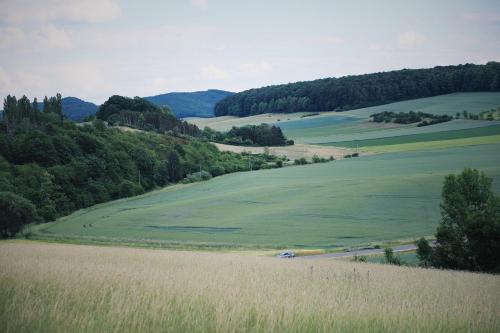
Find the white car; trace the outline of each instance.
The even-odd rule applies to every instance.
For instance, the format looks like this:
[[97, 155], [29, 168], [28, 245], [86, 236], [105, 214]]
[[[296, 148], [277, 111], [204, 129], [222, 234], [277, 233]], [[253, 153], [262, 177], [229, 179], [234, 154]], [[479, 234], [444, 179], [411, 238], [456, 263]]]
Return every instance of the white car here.
[[290, 251], [286, 251], [281, 253], [278, 255], [278, 258], [294, 258], [295, 256], [294, 252]]

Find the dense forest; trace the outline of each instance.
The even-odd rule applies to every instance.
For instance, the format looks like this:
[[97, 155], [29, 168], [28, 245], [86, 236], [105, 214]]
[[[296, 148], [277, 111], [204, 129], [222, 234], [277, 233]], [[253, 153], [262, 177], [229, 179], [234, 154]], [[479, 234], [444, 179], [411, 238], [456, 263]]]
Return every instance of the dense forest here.
[[282, 113], [324, 111], [341, 111], [384, 104], [399, 101], [433, 96], [457, 92], [490, 91], [500, 91], [500, 62], [490, 62], [485, 65], [468, 64], [455, 66], [441, 66], [430, 69], [406, 69], [395, 71], [324, 79], [271, 86], [244, 91], [228, 97], [220, 101], [215, 107], [215, 116], [229, 115], [238, 116], [245, 116], [266, 113]]
[[242, 155], [220, 151], [202, 138], [196, 138], [180, 134], [166, 135], [149, 132], [128, 132], [108, 126], [98, 118], [92, 123], [79, 125], [63, 118], [61, 95], [46, 99], [43, 112], [25, 96], [19, 99], [8, 95], [4, 102], [4, 117], [0, 124], [0, 236], [9, 237], [18, 231], [24, 223], [50, 221], [79, 209], [110, 200], [139, 194], [152, 189], [183, 180], [188, 175], [199, 174], [214, 176], [232, 172], [271, 167], [268, 155]]
[[159, 133], [164, 133], [168, 131], [175, 133], [184, 134], [194, 136], [200, 136], [200, 131], [196, 126], [180, 120], [175, 117], [171, 110], [164, 106], [160, 107], [142, 98], [137, 97], [131, 98], [114, 95], [107, 100], [99, 109], [96, 114], [96, 118], [106, 121], [111, 125], [122, 125], [139, 129], [148, 130], [153, 130]]
[[252, 146], [279, 146], [292, 145], [294, 144], [293, 140], [287, 140], [279, 127], [267, 124], [262, 124], [260, 125], [249, 125], [241, 127], [233, 127], [229, 132], [218, 132], [206, 126], [202, 132], [202, 135], [210, 141], [233, 145]]

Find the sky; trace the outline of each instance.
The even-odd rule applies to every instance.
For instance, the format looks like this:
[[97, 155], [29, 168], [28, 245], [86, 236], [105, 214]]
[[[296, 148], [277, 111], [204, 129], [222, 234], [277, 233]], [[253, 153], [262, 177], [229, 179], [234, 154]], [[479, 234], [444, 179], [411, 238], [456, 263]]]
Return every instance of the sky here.
[[2, 99], [8, 94], [40, 98], [60, 93], [64, 96], [74, 96], [99, 104], [114, 94], [129, 96], [149, 96], [168, 92], [221, 89], [235, 92], [275, 84], [409, 68], [419, 68], [466, 63], [482, 64], [491, 61], [500, 61], [500, 0], [414, 0], [347, 1], [324, 0], [166, 0], [160, 1], [92, 0], [0, 0], [0, 95]]

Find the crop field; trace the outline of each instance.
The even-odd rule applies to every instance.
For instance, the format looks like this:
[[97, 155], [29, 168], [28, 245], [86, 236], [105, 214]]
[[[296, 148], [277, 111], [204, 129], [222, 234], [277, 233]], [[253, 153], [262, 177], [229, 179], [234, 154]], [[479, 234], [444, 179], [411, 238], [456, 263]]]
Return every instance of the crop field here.
[[493, 275], [414, 268], [333, 260], [279, 260], [275, 258], [246, 255], [51, 244], [45, 243], [2, 241], [0, 248], [0, 332], [260, 332], [498, 332], [500, 328], [500, 276]]
[[495, 179], [494, 190], [500, 194], [500, 163], [499, 144], [493, 144], [436, 150], [383, 154], [310, 165], [232, 174], [195, 184], [173, 186], [141, 196], [100, 205], [76, 212], [38, 232], [40, 237], [85, 239], [97, 241], [120, 240], [155, 240], [159, 242], [176, 242], [192, 244], [215, 244], [233, 246], [285, 247], [302, 248], [337, 248], [361, 244], [414, 238], [433, 234], [439, 219], [439, 207], [441, 187], [445, 175], [459, 172], [465, 167], [478, 168]]
[[464, 110], [472, 114], [478, 114], [483, 111], [495, 109], [500, 106], [500, 92], [468, 92], [466, 93], [457, 93], [405, 101], [383, 105], [359, 109], [344, 112], [342, 114], [368, 117], [372, 114], [385, 111], [402, 112], [407, 112], [411, 111], [429, 113], [439, 115], [447, 115], [454, 116], [457, 112], [462, 113]]
[[374, 139], [360, 140], [346, 141], [326, 143], [322, 145], [329, 146], [334, 146], [351, 148], [390, 145], [421, 142], [458, 139], [487, 136], [498, 135], [500, 134], [500, 125], [493, 125], [491, 126], [480, 127], [460, 130], [453, 130], [409, 135], [405, 135], [392, 137], [386, 137]]
[[[500, 135], [491, 135], [489, 136], [484, 136], [464, 138], [445, 140], [428, 141], [408, 143], [375, 146], [371, 146], [363, 148], [359, 151], [382, 152], [403, 152], [419, 150], [428, 150], [452, 148], [458, 147], [473, 146], [495, 144], [500, 144]], [[493, 151], [492, 149], [491, 153], [496, 153], [499, 151]]]
[[[281, 146], [267, 147], [269, 154], [277, 156], [285, 156], [292, 161], [295, 159], [304, 158], [311, 160], [316, 154], [316, 156], [328, 159], [332, 157], [336, 159], [341, 159], [346, 155], [351, 154], [355, 151], [353, 149], [315, 145], [301, 144], [296, 144], [289, 146]], [[261, 154], [266, 151], [266, 147], [257, 147], [238, 146], [215, 143], [219, 150], [224, 151], [229, 151], [238, 153], [247, 152], [254, 154]]]
[[487, 127], [500, 124], [499, 121], [458, 120], [454, 120], [447, 122], [428, 126], [418, 127], [415, 125], [399, 125], [391, 124], [388, 126], [385, 124], [378, 124], [364, 120], [358, 120], [350, 124], [329, 126], [312, 128], [284, 131], [285, 135], [300, 143], [319, 144], [324, 143], [374, 139], [421, 134], [433, 133]]
[[276, 114], [264, 114], [241, 118], [228, 116], [215, 118], [190, 118], [186, 119], [202, 128], [208, 126], [214, 129], [223, 131], [228, 130], [233, 126], [242, 126], [251, 124], [270, 123], [281, 127], [286, 136], [298, 143], [313, 144], [339, 142], [358, 140], [367, 140], [398, 136], [422, 134], [477, 128], [500, 124], [500, 121], [470, 121], [461, 119], [430, 126], [420, 127], [413, 125], [379, 124], [367, 121], [370, 115], [376, 113], [386, 111], [400, 112], [419, 111], [434, 114], [446, 114], [454, 116], [458, 112], [462, 113], [465, 109], [470, 114], [478, 114], [483, 111], [494, 109], [500, 107], [500, 93], [490, 93], [460, 93], [413, 100], [342, 112], [322, 112], [318, 115], [310, 117], [301, 117], [306, 113]]

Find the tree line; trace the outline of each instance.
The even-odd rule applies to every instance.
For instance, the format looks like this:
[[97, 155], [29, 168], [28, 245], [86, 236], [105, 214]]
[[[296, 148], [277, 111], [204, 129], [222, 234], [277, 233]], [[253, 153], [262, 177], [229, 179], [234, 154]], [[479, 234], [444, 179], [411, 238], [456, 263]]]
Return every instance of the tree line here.
[[152, 130], [161, 133], [170, 132], [195, 136], [200, 136], [200, 131], [197, 126], [181, 120], [177, 119], [170, 109], [165, 106], [160, 107], [140, 97], [131, 98], [115, 95], [109, 98], [104, 104], [100, 106], [96, 116], [99, 119], [106, 121], [111, 125], [121, 125], [144, 130]]
[[386, 123], [408, 124], [419, 123], [417, 126], [426, 126], [436, 124], [453, 120], [453, 117], [448, 115], [435, 115], [427, 113], [410, 111], [405, 113], [406, 112], [399, 112], [399, 113], [388, 111], [377, 113], [371, 115], [373, 121], [379, 123], [385, 122]]
[[80, 125], [61, 117], [61, 95], [47, 99], [43, 112], [38, 109], [36, 101], [32, 102], [25, 96], [19, 99], [9, 95], [4, 102], [4, 116], [0, 124], [0, 237], [12, 237], [25, 223], [50, 221], [79, 209], [111, 200], [137, 195], [152, 189], [181, 181], [188, 175], [202, 170], [213, 176], [239, 171], [269, 167], [269, 157], [222, 152], [202, 138], [191, 137], [180, 133], [160, 134], [153, 132], [127, 132], [108, 126], [99, 118], [90, 123]]
[[252, 146], [279, 146], [292, 145], [294, 144], [293, 140], [287, 140], [287, 139], [280, 128], [276, 126], [267, 124], [263, 124], [259, 125], [248, 125], [241, 127], [232, 127], [232, 129], [227, 132], [222, 132], [216, 131], [206, 126], [202, 132], [202, 136], [211, 141], [216, 142], [233, 145]]
[[342, 111], [359, 108], [385, 104], [393, 102], [459, 92], [488, 91], [500, 91], [500, 62], [490, 62], [485, 65], [468, 64], [455, 66], [440, 66], [429, 69], [405, 69], [396, 71], [332, 78], [270, 86], [261, 88], [244, 91], [228, 97], [218, 102], [215, 107], [215, 116], [229, 115], [238, 116], [245, 116], [266, 113], [279, 113], [329, 111]]

